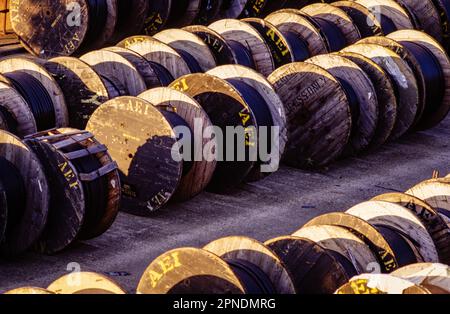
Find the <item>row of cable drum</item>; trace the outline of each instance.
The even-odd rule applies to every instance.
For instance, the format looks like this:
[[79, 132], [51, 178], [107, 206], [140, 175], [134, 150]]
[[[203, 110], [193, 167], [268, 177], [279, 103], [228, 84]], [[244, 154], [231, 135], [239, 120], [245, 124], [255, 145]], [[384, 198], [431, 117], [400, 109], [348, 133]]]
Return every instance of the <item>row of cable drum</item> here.
[[[279, 159], [292, 166], [303, 168], [324, 167], [336, 159], [369, 151], [412, 130], [423, 130], [434, 126], [445, 118], [449, 109], [449, 59], [442, 47], [431, 37], [420, 31], [398, 31], [386, 37], [368, 37], [333, 54], [323, 54], [298, 62], [283, 64], [266, 78], [253, 69], [237, 64], [215, 67], [213, 54], [206, 44], [202, 49], [178, 48], [168, 38], [177, 31], [168, 30], [151, 37], [130, 37], [116, 46], [90, 52], [78, 58], [60, 57], [46, 60], [23, 56], [0, 60], [1, 86], [0, 126], [22, 137], [53, 128], [70, 127], [89, 130], [102, 143], [107, 146], [113, 159], [118, 163], [123, 182], [124, 206], [139, 214], [147, 214], [162, 207], [171, 199], [188, 200], [208, 187], [215, 192], [225, 192], [245, 181], [258, 180], [277, 170]], [[214, 148], [218, 144], [212, 133], [196, 142], [202, 153], [200, 158], [183, 158], [174, 155], [174, 145], [178, 142], [177, 127], [186, 127], [192, 135], [197, 128], [202, 132], [215, 125], [226, 134], [226, 127], [239, 127], [250, 130], [265, 126], [278, 131], [270, 135], [271, 158], [250, 158], [251, 147], [262, 142], [263, 134], [247, 132], [244, 161], [230, 160], [217, 160]], [[262, 66], [272, 59], [270, 49], [265, 53], [245, 54]], [[227, 150], [234, 152], [236, 147], [225, 147], [222, 155], [227, 156]], [[198, 48], [204, 42], [197, 38]], [[249, 52], [242, 47], [235, 51]]]
[[[291, 235], [274, 238], [263, 243], [247, 237], [233, 236], [218, 239], [200, 248], [181, 248], [168, 251], [157, 258], [147, 267], [136, 289], [138, 294], [295, 294], [450, 294], [450, 273], [448, 265], [450, 261], [450, 177], [440, 178], [436, 177], [414, 186], [404, 193], [397, 192], [379, 195], [344, 212], [329, 213], [314, 218]], [[68, 286], [65, 275], [47, 288], [54, 293], [106, 293], [125, 293], [125, 290], [104, 276], [90, 273], [81, 273], [83, 285]], [[10, 293], [23, 293], [36, 288], [21, 288]]]

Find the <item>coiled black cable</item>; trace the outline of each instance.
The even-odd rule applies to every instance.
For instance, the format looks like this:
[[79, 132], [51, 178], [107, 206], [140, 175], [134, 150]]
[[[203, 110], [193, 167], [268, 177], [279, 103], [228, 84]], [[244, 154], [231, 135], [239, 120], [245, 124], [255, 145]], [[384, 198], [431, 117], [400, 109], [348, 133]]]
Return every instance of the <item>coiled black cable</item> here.
[[244, 45], [239, 42], [233, 40], [229, 40], [228, 43], [235, 55], [237, 64], [245, 66], [256, 70], [256, 66], [251, 52]]
[[438, 110], [442, 103], [445, 96], [445, 76], [439, 61], [433, 53], [425, 46], [414, 42], [406, 41], [401, 43], [408, 51], [414, 55], [420, 66], [421, 71], [425, 79], [425, 85], [426, 89], [425, 93], [426, 97], [426, 103], [424, 111], [424, 115], [431, 114], [437, 110]]
[[352, 133], [353, 133], [358, 130], [359, 119], [361, 114], [360, 109], [360, 104], [359, 99], [354, 89], [350, 83], [345, 80], [340, 78], [336, 78], [340, 84], [343, 88], [343, 89], [348, 101], [350, 109], [352, 121]]
[[126, 88], [119, 82], [107, 77], [103, 75], [100, 75], [106, 87], [109, 92], [110, 99], [121, 96], [125, 96], [129, 94]]
[[392, 249], [396, 257], [398, 263], [400, 267], [416, 263], [417, 259], [411, 247], [402, 235], [399, 234], [396, 230], [389, 226], [381, 225], [375, 225], [376, 229], [380, 232], [383, 237], [388, 243]]
[[6, 233], [10, 232], [16, 225], [20, 223], [21, 218], [25, 210], [26, 202], [26, 187], [22, 176], [18, 168], [12, 163], [4, 157], [0, 156], [0, 180], [6, 195], [7, 211], [7, 224]]
[[240, 280], [244, 286], [247, 294], [276, 294], [277, 292], [272, 282], [268, 276], [256, 265], [247, 261], [239, 259], [226, 259], [226, 261]]
[[196, 59], [188, 52], [184, 50], [179, 49], [175, 50], [180, 54], [183, 59], [187, 64], [189, 68], [192, 73], [200, 73], [204, 72]]
[[383, 14], [381, 14], [380, 19], [380, 24], [384, 33], [386, 35], [394, 32], [398, 30], [398, 29], [394, 22], [387, 16]]
[[84, 42], [90, 44], [94, 43], [98, 40], [102, 33], [105, 27], [107, 22], [108, 12], [108, 7], [107, 0], [88, 0], [88, 5], [89, 23], [86, 37]]
[[304, 61], [311, 57], [307, 42], [297, 34], [293, 32], [285, 32], [284, 35], [289, 44], [291, 51], [290, 51], [293, 58], [293, 61], [298, 62]]
[[165, 87], [170, 85], [174, 80], [174, 78], [170, 72], [163, 66], [155, 62], [149, 61], [148, 61], [152, 68], [156, 74], [161, 84], [161, 85]]
[[0, 105], [0, 118], [4, 118], [2, 120], [6, 123], [7, 129], [10, 133], [17, 134], [18, 127], [18, 123], [17, 121], [11, 112], [6, 108]]
[[5, 75], [11, 82], [13, 86], [19, 93], [27, 103], [35, 119], [38, 131], [42, 131], [54, 128], [56, 125], [56, 119], [53, 101], [46, 88], [42, 85], [40, 81], [30, 74], [23, 72], [13, 72], [5, 74]]
[[344, 268], [345, 272], [349, 278], [351, 278], [359, 274], [357, 270], [351, 261], [346, 257], [340, 253], [336, 251], [331, 250], [327, 250], [343, 268]]
[[322, 18], [314, 17], [313, 19], [319, 26], [319, 30], [326, 40], [330, 52], [335, 52], [340, 50], [346, 47], [347, 41], [344, 35], [340, 29], [333, 23], [329, 22], [329, 21]]

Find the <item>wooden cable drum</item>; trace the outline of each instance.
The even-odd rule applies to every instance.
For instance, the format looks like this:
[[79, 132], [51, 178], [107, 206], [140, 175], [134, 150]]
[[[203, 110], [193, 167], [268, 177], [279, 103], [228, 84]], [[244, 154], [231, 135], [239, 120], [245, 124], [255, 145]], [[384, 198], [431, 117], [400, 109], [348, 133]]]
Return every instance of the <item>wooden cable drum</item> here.
[[80, 59], [71, 57], [57, 57], [51, 59], [43, 64], [47, 71], [52, 74], [64, 94], [65, 99], [68, 106], [69, 120], [69, 126], [78, 129], [84, 129], [92, 113], [103, 103], [111, 98], [119, 96], [120, 92], [105, 83], [103, 78], [91, 67]]
[[296, 35], [291, 36], [287, 35], [287, 36], [271, 23], [265, 20], [257, 18], [246, 18], [241, 21], [248, 23], [257, 30], [264, 39], [270, 49], [275, 68], [278, 68], [286, 64], [298, 61], [305, 61], [309, 56], [309, 50], [305, 43]]
[[258, 241], [250, 238], [234, 236], [218, 239], [206, 245], [203, 249], [215, 254], [225, 260], [238, 276], [243, 284], [247, 294], [295, 294], [296, 290], [290, 274], [283, 265], [282, 261], [270, 248]]
[[421, 130], [431, 128], [443, 121], [450, 111], [450, 60], [446, 52], [437, 41], [430, 36], [422, 32], [416, 31], [398, 31], [389, 35], [389, 37], [397, 41], [405, 47], [417, 59], [420, 69], [424, 76], [425, 84], [425, 106], [423, 114], [417, 128]]
[[129, 1], [117, 0], [117, 21], [114, 32], [112, 36], [108, 42], [114, 44], [127, 37], [139, 34], [144, 30], [144, 26], [148, 17], [148, 14], [150, 7], [155, 1], [141, 0], [127, 0]]
[[367, 244], [362, 240], [347, 229], [342, 227], [327, 225], [321, 225], [319, 226], [310, 226], [302, 228], [293, 234], [294, 236], [308, 239], [315, 242], [326, 250], [336, 258], [343, 267], [348, 275], [350, 277], [367, 272], [373, 266], [378, 265], [378, 261], [375, 255], [371, 250]]
[[434, 242], [439, 255], [439, 260], [444, 263], [450, 263], [450, 248], [448, 244], [450, 240], [450, 229], [446, 222], [436, 210], [424, 201], [414, 196], [403, 193], [389, 193], [387, 194], [380, 195], [372, 199], [374, 201], [382, 201], [394, 203], [402, 206], [408, 209], [419, 218], [427, 229]]
[[50, 199], [49, 188], [42, 164], [32, 150], [18, 138], [8, 132], [0, 131], [0, 160], [2, 164], [2, 169], [0, 172], [0, 179], [6, 198], [7, 209], [3, 208], [3, 217], [6, 212], [6, 228], [0, 248], [2, 254], [8, 256], [14, 256], [23, 253], [33, 245], [40, 237], [47, 221], [49, 201]]
[[309, 63], [293, 63], [277, 69], [268, 79], [284, 104], [288, 123], [288, 143], [285, 162], [292, 166], [311, 168], [325, 166], [337, 158], [343, 151], [349, 141], [352, 123], [349, 104], [344, 90], [336, 78], [322, 68]]
[[12, 57], [0, 60], [0, 72], [7, 78], [9, 83], [17, 90], [26, 101], [33, 114], [38, 131], [40, 131], [56, 127], [64, 127], [68, 126], [69, 122], [68, 112], [63, 92], [53, 77], [40, 63], [38, 59], [23, 57]]
[[389, 75], [377, 64], [370, 59], [359, 54], [348, 52], [340, 52], [339, 55], [350, 60], [358, 65], [367, 75], [371, 79], [377, 97], [379, 114], [378, 121], [373, 139], [369, 145], [369, 149], [372, 150], [377, 148], [387, 142], [394, 128], [397, 118], [397, 100], [393, 83]]
[[23, 44], [31, 53], [44, 58], [78, 54], [88, 50], [98, 48], [105, 44], [113, 34], [117, 19], [117, 0], [61, 0], [45, 2], [30, 0], [11, 0], [11, 17], [12, 27], [21, 40]]
[[273, 12], [284, 8], [284, 4], [285, 4], [287, 0], [248, 0], [244, 9], [239, 18], [245, 18], [260, 17], [262, 18]]
[[231, 64], [238, 64], [239, 60], [238, 55], [237, 57], [236, 52], [220, 34], [216, 32], [205, 26], [197, 25], [188, 26], [183, 29], [192, 33], [200, 37], [209, 48], [214, 57], [217, 66]]
[[330, 52], [336, 51], [356, 42], [362, 37], [358, 29], [349, 15], [339, 8], [325, 3], [316, 3], [300, 8], [301, 12], [311, 17], [322, 26], [321, 28], [324, 32], [324, 26], [335, 28], [334, 35], [328, 40], [333, 41], [337, 39], [338, 43], [331, 43]]
[[393, 0], [357, 0], [356, 2], [364, 6], [370, 10], [376, 17], [378, 17], [384, 34], [386, 35], [393, 32], [397, 30], [406, 29], [414, 29], [415, 27], [410, 15], [408, 13], [399, 3]]
[[392, 272], [391, 275], [405, 279], [416, 284], [424, 287], [430, 291], [434, 294], [450, 294], [450, 270], [448, 265], [440, 264], [422, 263], [417, 264], [409, 265]]
[[[411, 47], [416, 49], [414, 50], [410, 50], [404, 45], [389, 37], [371, 37], [360, 40], [359, 44], [376, 44], [387, 48], [393, 51], [401, 57], [409, 66], [414, 73], [418, 85], [419, 97], [419, 107], [412, 127], [415, 128], [422, 118], [425, 109], [427, 105], [427, 91], [426, 93], [427, 83], [425, 75], [427, 73], [420, 62], [420, 54], [416, 57], [414, 53], [421, 47]], [[424, 53], [422, 57], [426, 59], [421, 62], [431, 61], [432, 56]], [[426, 66], [436, 65], [435, 64], [431, 64], [427, 63]], [[411, 32], [413, 30], [407, 30], [407, 32]], [[434, 77], [434, 81], [438, 80]], [[436, 71], [432, 72], [436, 74]]]
[[122, 295], [128, 293], [115, 282], [106, 276], [100, 274], [88, 272], [79, 272], [63, 276], [56, 280], [47, 287], [47, 290], [54, 292], [56, 294], [83, 294], [87, 295], [94, 294], [117, 294]]
[[356, 2], [352, 1], [338, 1], [332, 3], [332, 5], [339, 8], [349, 15], [358, 29], [360, 33], [362, 38], [373, 36], [382, 36], [383, 32], [381, 24], [377, 17], [366, 7]]
[[20, 137], [22, 137], [37, 132], [37, 124], [29, 105], [17, 90], [13, 88], [6, 77], [0, 77], [0, 117], [1, 123], [0, 129], [8, 131]]
[[235, 19], [240, 17], [243, 13], [246, 7], [247, 3], [248, 3], [252, 0], [223, 0], [223, 3], [221, 11], [219, 12], [218, 19]]
[[17, 288], [6, 292], [3, 294], [12, 295], [45, 295], [54, 294], [54, 293], [48, 290], [42, 288], [34, 287], [23, 287], [21, 288]]
[[374, 226], [359, 217], [344, 213], [330, 213], [315, 218], [308, 222], [304, 227], [326, 225], [340, 227], [347, 229], [364, 241], [370, 248], [377, 258], [382, 272], [389, 273], [402, 266], [412, 262], [402, 255], [395, 242], [393, 243], [392, 238], [386, 237]]
[[168, 45], [177, 51], [183, 58], [188, 65], [192, 73], [196, 73], [205, 72], [217, 66], [214, 56], [209, 47], [200, 37], [188, 31], [180, 29], [168, 29], [160, 32], [152, 37]]
[[412, 195], [425, 201], [426, 202], [444, 216], [450, 218], [450, 178], [441, 178], [439, 179], [433, 179], [425, 181], [409, 189], [406, 193]]
[[434, 3], [434, 0], [415, 1], [413, 0], [397, 0], [403, 7], [408, 10], [410, 14], [414, 17], [417, 22], [416, 29], [421, 30], [425, 32], [430, 35], [438, 41], [442, 43], [443, 37], [440, 21], [440, 17], [439, 12]]
[[7, 193], [0, 179], [0, 243], [2, 243], [4, 238], [7, 227], [8, 211], [8, 204]]
[[[209, 189], [215, 192], [223, 192], [242, 183], [247, 176], [256, 164], [257, 157], [253, 148], [257, 140], [257, 135], [251, 130], [258, 127], [257, 120], [250, 106], [240, 92], [231, 84], [226, 81], [215, 76], [200, 73], [185, 76], [173, 82], [170, 87], [184, 92], [195, 99], [203, 108], [210, 118], [213, 125], [219, 128], [223, 133], [223, 143], [217, 143], [218, 147], [215, 148], [213, 153], [218, 161], [216, 170], [210, 185]], [[226, 128], [235, 128], [245, 131], [245, 148], [236, 147], [238, 143], [233, 143], [236, 136], [231, 137], [227, 132]], [[244, 158], [240, 159], [237, 153], [236, 148], [243, 150]], [[233, 149], [227, 146], [232, 143], [235, 147]]]
[[107, 231], [114, 221], [119, 210], [120, 194], [120, 183], [116, 164], [111, 158], [105, 146], [97, 141], [91, 133], [72, 129], [60, 129], [36, 134], [26, 138], [25, 142], [34, 150], [44, 167], [50, 186], [51, 201], [48, 219], [45, 230], [36, 244], [38, 250], [48, 254], [52, 254], [61, 251], [78, 239], [87, 240], [97, 237]]
[[[279, 31], [289, 38], [293, 37], [302, 45], [306, 46], [309, 56], [313, 56], [327, 53], [328, 51], [325, 41], [320, 33], [320, 30], [306, 18], [300, 14], [300, 11], [286, 9], [284, 10], [280, 10], [269, 15], [264, 19], [274, 25]], [[299, 62], [304, 60], [295, 60]]]
[[397, 98], [398, 110], [396, 123], [390, 137], [391, 141], [397, 139], [410, 130], [414, 123], [419, 109], [419, 93], [417, 80], [412, 70], [406, 62], [397, 54], [393, 51], [383, 46], [372, 44], [356, 44], [343, 49], [343, 52], [350, 52], [357, 53], [369, 58], [380, 66], [389, 76], [394, 84], [394, 90]]
[[191, 164], [184, 167], [181, 181], [177, 190], [173, 197], [174, 200], [181, 201], [187, 200], [192, 198], [201, 192], [207, 187], [211, 180], [218, 163], [209, 156], [203, 156], [209, 144], [214, 143], [214, 138], [204, 136], [209, 128], [214, 126], [205, 111], [196, 100], [181, 92], [170, 88], [163, 87], [151, 89], [137, 96], [153, 104], [158, 107], [165, 109], [169, 108], [184, 119], [192, 132], [190, 135], [195, 142], [200, 140], [197, 136], [201, 137], [200, 145], [189, 148], [192, 157]]
[[165, 28], [179, 28], [191, 24], [197, 17], [201, 9], [201, 2], [204, 0], [152, 0], [150, 3], [150, 7], [148, 11], [146, 21], [144, 27], [144, 33], [148, 35], [153, 35]]
[[141, 279], [137, 288], [137, 294], [245, 294], [246, 292], [243, 284], [230, 266], [222, 259], [216, 255], [205, 250], [194, 248], [181, 248], [164, 253], [153, 261], [145, 271]]
[[372, 295], [381, 294], [411, 294], [415, 295], [420, 294], [431, 294], [431, 292], [425, 288], [417, 285], [407, 280], [390, 275], [384, 274], [364, 274], [354, 278], [347, 284], [337, 290], [335, 294], [374, 294]]
[[439, 257], [434, 242], [423, 223], [409, 210], [404, 207], [397, 204], [381, 201], [369, 201], [357, 205], [348, 210], [347, 213], [362, 218], [378, 228], [382, 228], [400, 235], [409, 245], [416, 256], [418, 262], [439, 262]]
[[223, 36], [227, 41], [229, 45], [232, 45], [233, 49], [237, 50], [242, 57], [248, 59], [246, 62], [238, 62], [239, 64], [254, 68], [266, 77], [275, 69], [275, 65], [270, 48], [259, 31], [249, 24], [242, 21], [230, 19], [225, 19], [212, 23], [209, 27]]
[[126, 91], [126, 95], [136, 96], [148, 89], [154, 87], [158, 87], [162, 85], [156, 72], [150, 63], [147, 62], [143, 57], [132, 51], [124, 48], [116, 47], [111, 47], [90, 52], [80, 57], [80, 60], [88, 64], [99, 74], [105, 79], [109, 80], [119, 91], [122, 87]]
[[333, 293], [340, 287], [346, 283], [350, 278], [341, 264], [326, 250], [314, 242], [303, 238], [288, 236], [268, 240], [265, 244], [280, 258], [287, 269], [290, 273], [297, 292], [299, 294], [329, 294]]
[[367, 149], [373, 138], [378, 124], [379, 108], [377, 97], [373, 83], [366, 73], [355, 63], [348, 59], [336, 54], [321, 55], [310, 58], [306, 62], [314, 64], [326, 70], [338, 80], [344, 90], [350, 106], [352, 121], [352, 130], [349, 142], [345, 149], [344, 154], [349, 155], [357, 154]]
[[137, 215], [146, 216], [159, 209], [167, 203], [178, 188], [183, 171], [183, 162], [181, 156], [173, 149], [178, 140], [174, 131], [175, 123], [182, 123], [176, 114], [157, 109], [150, 103], [140, 98], [123, 96], [113, 99], [100, 106], [94, 113], [88, 123], [87, 130], [91, 131], [107, 148], [112, 157], [117, 163], [121, 177], [122, 189], [122, 209], [126, 211]]
[[432, 1], [434, 5], [437, 10], [440, 17], [440, 22], [442, 37], [442, 42], [446, 51], [450, 51], [450, 29], [449, 25], [450, 21], [450, 3], [446, 0], [432, 0]]
[[224, 0], [202, 0], [201, 2], [199, 11], [196, 18], [193, 22], [192, 24], [208, 25], [209, 24], [216, 20], [222, 9]]
[[[282, 102], [271, 85], [264, 76], [251, 69], [238, 65], [228, 65], [215, 68], [207, 73], [225, 80], [235, 87], [246, 99], [251, 109], [255, 114], [258, 126], [260, 128], [258, 132], [259, 136], [258, 147], [265, 149], [270, 156], [260, 156], [259, 160], [259, 164], [255, 166], [247, 178], [247, 180], [258, 180], [278, 170], [280, 161], [285, 152], [287, 141], [287, 120], [284, 106]], [[263, 143], [262, 134], [267, 138], [267, 144]], [[265, 131], [260, 127], [269, 128]], [[278, 129], [273, 130], [274, 126]]]
[[151, 63], [158, 72], [158, 76], [165, 87], [172, 81], [180, 77], [191, 73], [188, 65], [184, 60], [173, 48], [149, 36], [134, 36], [125, 39], [119, 43], [117, 46], [131, 50], [143, 56], [147, 61]]

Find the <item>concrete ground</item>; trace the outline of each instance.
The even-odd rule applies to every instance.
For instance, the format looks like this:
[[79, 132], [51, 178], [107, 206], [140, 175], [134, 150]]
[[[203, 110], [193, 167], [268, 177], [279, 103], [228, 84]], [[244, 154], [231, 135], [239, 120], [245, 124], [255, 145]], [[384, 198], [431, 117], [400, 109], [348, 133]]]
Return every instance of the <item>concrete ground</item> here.
[[444, 174], [450, 173], [450, 117], [440, 126], [430, 131], [410, 135], [397, 142], [386, 145], [375, 153], [363, 157], [344, 160], [336, 163], [325, 171], [314, 173], [284, 167], [277, 173], [261, 182], [244, 185], [232, 195], [224, 196], [205, 193], [189, 202], [170, 206], [153, 218], [140, 218], [121, 213], [111, 230], [98, 239], [80, 244], [57, 256], [44, 256], [32, 253], [13, 261], [0, 261], [0, 291], [27, 285], [45, 287], [58, 277], [67, 273], [67, 265], [72, 262], [79, 263], [83, 270], [104, 273], [125, 272], [113, 278], [130, 292], [134, 292], [141, 276], [148, 264], [155, 258], [167, 250], [185, 246], [201, 246], [220, 237], [232, 235], [246, 235], [263, 241], [277, 236], [290, 234], [298, 229], [311, 218], [324, 213], [345, 210], [356, 204], [380, 194], [392, 191], [404, 191], [417, 183], [430, 177], [435, 169]]

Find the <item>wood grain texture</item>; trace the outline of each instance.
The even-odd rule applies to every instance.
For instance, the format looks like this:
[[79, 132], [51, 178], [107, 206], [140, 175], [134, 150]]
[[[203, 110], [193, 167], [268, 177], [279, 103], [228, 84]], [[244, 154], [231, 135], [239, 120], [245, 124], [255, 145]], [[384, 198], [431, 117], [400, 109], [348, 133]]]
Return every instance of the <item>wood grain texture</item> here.
[[[206, 112], [196, 100], [189, 96], [181, 92], [174, 89], [162, 87], [151, 89], [137, 96], [153, 104], [158, 107], [171, 109], [186, 121], [193, 133], [191, 136], [199, 136], [196, 132], [201, 132], [201, 141], [200, 146], [196, 146], [192, 149], [199, 149], [194, 154], [201, 157], [195, 160], [193, 165], [189, 172], [184, 174], [179, 185], [178, 189], [173, 197], [174, 200], [181, 201], [189, 200], [204, 190], [210, 182], [217, 166], [217, 161], [209, 159], [209, 156], [204, 156], [204, 152], [208, 144], [215, 141], [212, 137], [207, 135], [206, 130], [214, 125], [212, 123]], [[202, 129], [198, 130], [198, 124], [200, 120]], [[197, 137], [195, 140], [198, 141]]]
[[164, 253], [152, 262], [145, 271], [141, 279], [137, 288], [137, 294], [245, 294], [244, 286], [227, 263], [216, 255], [205, 250], [193, 248], [182, 248]]
[[433, 179], [424, 181], [409, 189], [406, 193], [414, 196], [423, 200], [446, 217], [450, 218], [450, 178], [441, 178], [437, 179]]
[[225, 19], [212, 23], [209, 27], [223, 36], [228, 41], [236, 41], [245, 46], [252, 55], [257, 71], [266, 76], [268, 76], [275, 68], [275, 66], [271, 51], [264, 39], [257, 30], [248, 24], [238, 20], [228, 19]]
[[414, 123], [419, 109], [420, 100], [417, 80], [413, 72], [406, 62], [397, 54], [391, 50], [382, 46], [373, 44], [358, 44], [347, 47], [342, 51], [357, 53], [369, 58], [381, 67], [388, 73], [392, 80], [398, 93], [397, 101], [398, 105], [397, 120], [390, 138], [392, 140], [397, 139], [410, 130]]
[[280, 258], [269, 248], [260, 242], [251, 238], [237, 237], [228, 237], [219, 239], [206, 245], [203, 249], [215, 254], [226, 260], [242, 260], [250, 263], [256, 266], [263, 271], [272, 283], [277, 294], [296, 294], [295, 286], [290, 275], [284, 266]]
[[48, 290], [42, 288], [30, 287], [21, 287], [23, 288], [19, 288], [8, 291], [3, 294], [18, 295], [43, 295], [54, 294], [54, 293]]
[[221, 19], [235, 19], [241, 16], [249, 0], [224, 0], [224, 1], [221, 12], [219, 14], [218, 18]]
[[50, 198], [48, 182], [41, 163], [38, 158], [31, 149], [18, 138], [9, 133], [4, 131], [0, 131], [0, 156], [4, 157], [18, 169], [26, 186], [26, 191], [24, 196], [26, 199], [25, 209], [17, 225], [12, 226], [11, 230], [6, 234], [0, 247], [1, 252], [7, 256], [12, 256], [20, 254], [31, 248], [34, 243], [39, 239], [46, 225]]
[[405, 279], [414, 283], [417, 285], [423, 286], [428, 289], [434, 293], [441, 294], [450, 294], [450, 270], [448, 265], [442, 264], [422, 263], [417, 264], [408, 265], [393, 272], [391, 275]]
[[280, 68], [270, 75], [268, 79], [284, 104], [288, 123], [288, 143], [285, 161], [291, 165], [301, 167], [317, 167], [324, 166], [336, 159], [343, 151], [349, 140], [352, 125], [349, 105], [344, 91], [336, 79], [327, 71], [315, 65], [307, 63], [294, 63]]
[[417, 217], [404, 207], [393, 203], [378, 201], [369, 201], [355, 206], [348, 210], [347, 213], [354, 215], [363, 219], [374, 225], [382, 225], [389, 226], [404, 234], [409, 238], [416, 242], [415, 246], [418, 253], [416, 256], [418, 262], [424, 261], [429, 262], [438, 262], [439, 259], [437, 251], [433, 241], [425, 226]]
[[355, 63], [341, 56], [334, 54], [329, 55], [321, 55], [310, 58], [306, 62], [314, 64], [326, 70], [341, 82], [346, 82], [356, 95], [358, 108], [351, 108], [352, 119], [353, 125], [350, 140], [344, 152], [345, 155], [354, 155], [366, 150], [373, 139], [378, 122], [379, 112], [377, 96], [372, 82], [366, 73]]
[[[85, 272], [78, 272], [75, 277], [73, 274], [63, 276], [51, 283], [46, 289], [58, 294], [126, 294], [126, 291], [122, 288], [115, 282], [109, 278], [103, 275], [95, 273]], [[73, 280], [78, 280], [77, 284], [73, 284]]]

